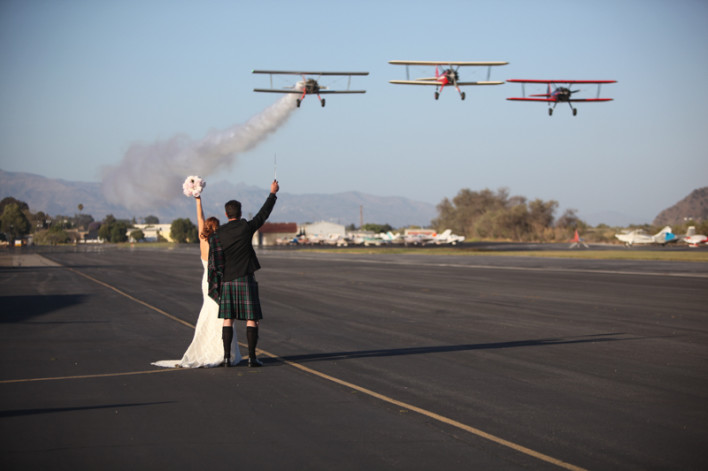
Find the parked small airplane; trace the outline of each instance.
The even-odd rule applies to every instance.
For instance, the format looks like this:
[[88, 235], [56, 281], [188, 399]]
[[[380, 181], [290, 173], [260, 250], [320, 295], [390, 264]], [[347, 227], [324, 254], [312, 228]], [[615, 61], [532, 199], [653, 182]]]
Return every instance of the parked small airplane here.
[[616, 238], [623, 242], [628, 246], [635, 244], [658, 244], [665, 245], [671, 242], [675, 242], [679, 239], [673, 234], [670, 226], [665, 226], [662, 230], [653, 236], [646, 234], [643, 230], [639, 229], [619, 234], [615, 234]]
[[697, 247], [701, 244], [708, 243], [708, 238], [706, 235], [696, 234], [695, 231], [695, 226], [690, 226], [687, 231], [687, 233], [682, 239], [684, 242], [688, 243], [690, 247]]
[[[466, 96], [464, 92], [460, 90], [459, 86], [484, 85], [500, 85], [504, 83], [503, 81], [489, 81], [492, 66], [499, 66], [508, 64], [508, 62], [502, 61], [471, 62], [467, 61], [415, 61], [393, 60], [388, 64], [399, 65], [406, 65], [406, 80], [389, 80], [393, 84], [420, 85], [431, 85], [436, 87], [435, 98], [437, 101], [440, 94], [446, 85], [450, 85], [456, 88], [459, 93], [462, 100], [464, 100]], [[488, 66], [487, 81], [461, 82], [460, 83], [458, 69], [464, 66]], [[409, 65], [418, 66], [435, 66], [435, 76], [410, 80], [409, 75]], [[440, 72], [438, 67], [446, 67]]]
[[[523, 97], [512, 97], [506, 99], [513, 101], [528, 101], [547, 102], [549, 105], [548, 112], [550, 117], [552, 115], [556, 105], [560, 102], [567, 102], [572, 110], [573, 116], [577, 115], [577, 108], [573, 108], [572, 102], [599, 102], [612, 101], [612, 98], [600, 98], [600, 89], [602, 84], [616, 83], [616, 80], [537, 80], [515, 79], [510, 79], [506, 82], [522, 83], [522, 93]], [[571, 90], [571, 85], [575, 84], [598, 84], [597, 98], [572, 98], [573, 95], [581, 90]], [[547, 84], [547, 93], [539, 94], [532, 94], [526, 97], [524, 85], [528, 83], [533, 84]], [[560, 86], [557, 84], [567, 84], [567, 86]]]
[[455, 245], [459, 242], [463, 242], [466, 238], [464, 236], [454, 235], [450, 229], [446, 229], [443, 233], [433, 235], [431, 239], [425, 242], [425, 244], [432, 244], [439, 245], [446, 244]]
[[574, 235], [574, 237], [571, 241], [571, 246], [570, 244], [569, 248], [579, 248], [581, 245], [586, 248], [590, 247], [585, 243], [583, 239], [579, 237], [579, 234], [576, 228]]
[[[323, 94], [361, 94], [367, 92], [364, 90], [350, 90], [351, 76], [366, 76], [370, 72], [339, 72], [309, 71], [288, 71], [266, 70], [253, 70], [252, 73], [257, 74], [269, 74], [271, 88], [255, 88], [254, 92], [280, 93], [287, 94], [299, 94], [300, 96], [296, 101], [298, 108], [307, 95], [317, 95], [322, 107], [325, 107], [325, 99], [319, 96]], [[344, 76], [349, 77], [348, 85], [346, 90], [332, 90], [320, 85], [317, 80], [307, 76], [317, 76], [318, 79], [323, 76]], [[302, 77], [302, 81], [289, 88], [278, 89], [273, 87], [272, 75], [298, 75]]]

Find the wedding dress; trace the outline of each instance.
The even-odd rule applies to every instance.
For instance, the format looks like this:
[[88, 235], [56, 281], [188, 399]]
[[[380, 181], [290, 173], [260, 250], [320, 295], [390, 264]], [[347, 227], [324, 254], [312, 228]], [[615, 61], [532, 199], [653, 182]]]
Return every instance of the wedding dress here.
[[[222, 334], [223, 320], [218, 317], [219, 305], [208, 296], [207, 261], [202, 259], [204, 270], [202, 281], [203, 304], [197, 322], [192, 341], [181, 360], [163, 360], [151, 363], [156, 366], [170, 368], [180, 367], [185, 368], [214, 367], [222, 364], [224, 357]], [[235, 328], [234, 337], [231, 347], [231, 364], [236, 365], [242, 360], [238, 347]]]

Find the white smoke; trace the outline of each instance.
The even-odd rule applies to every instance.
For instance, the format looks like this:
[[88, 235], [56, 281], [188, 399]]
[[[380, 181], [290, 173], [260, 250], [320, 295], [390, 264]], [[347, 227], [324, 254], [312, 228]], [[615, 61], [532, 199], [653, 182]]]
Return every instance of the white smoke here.
[[113, 203], [132, 209], [155, 209], [163, 206], [182, 194], [181, 184], [188, 175], [198, 175], [206, 177], [230, 166], [235, 160], [237, 155], [254, 147], [286, 122], [296, 106], [297, 94], [288, 94], [272, 105], [243, 124], [239, 124], [225, 130], [213, 132], [200, 141], [194, 141], [184, 135], [177, 135], [168, 140], [147, 144], [134, 144], [129, 148], [121, 162], [116, 166], [108, 166], [103, 169], [102, 189], [107, 199]]

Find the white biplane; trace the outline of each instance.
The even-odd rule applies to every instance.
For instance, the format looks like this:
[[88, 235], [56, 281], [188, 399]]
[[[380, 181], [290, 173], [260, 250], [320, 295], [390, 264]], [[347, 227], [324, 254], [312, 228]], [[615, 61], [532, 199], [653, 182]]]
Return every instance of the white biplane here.
[[[389, 64], [406, 66], [406, 80], [389, 80], [393, 84], [416, 85], [426, 85], [435, 86], [436, 90], [434, 96], [437, 101], [444, 87], [448, 85], [455, 87], [463, 101], [466, 93], [460, 90], [460, 86], [485, 85], [500, 85], [506, 83], [503, 81], [490, 81], [491, 67], [498, 66], [507, 65], [509, 62], [501, 61], [478, 61], [474, 62], [466, 61], [415, 61], [391, 60]], [[488, 66], [487, 77], [487, 81], [473, 81], [463, 82], [459, 81], [459, 68], [466, 66]], [[435, 76], [420, 78], [413, 80], [410, 79], [409, 66], [435, 66]]]
[[[325, 99], [319, 96], [323, 94], [358, 94], [365, 93], [365, 90], [350, 90], [351, 76], [366, 76], [370, 72], [336, 72], [314, 71], [289, 71], [267, 70], [253, 70], [252, 73], [257, 74], [269, 74], [271, 88], [255, 88], [254, 92], [278, 93], [289, 94], [297, 94], [301, 96], [296, 100], [298, 108], [307, 95], [317, 95], [322, 107], [325, 107]], [[346, 90], [333, 90], [319, 84], [318, 79], [323, 76], [347, 76], [349, 80]], [[288, 88], [273, 88], [273, 75], [294, 75], [301, 76], [303, 80]], [[317, 76], [317, 79], [307, 77], [309, 76]]]

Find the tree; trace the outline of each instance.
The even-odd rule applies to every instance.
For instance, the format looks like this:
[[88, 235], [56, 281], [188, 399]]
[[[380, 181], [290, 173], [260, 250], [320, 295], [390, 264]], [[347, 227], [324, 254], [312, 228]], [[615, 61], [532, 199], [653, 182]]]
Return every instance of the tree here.
[[130, 234], [130, 238], [135, 241], [140, 241], [145, 239], [145, 236], [143, 231], [139, 229], [135, 229], [137, 230], [133, 230]]
[[128, 222], [116, 220], [114, 216], [109, 214], [107, 215], [98, 231], [98, 236], [102, 239], [112, 243], [126, 242], [128, 238], [127, 234]]
[[[563, 229], [575, 230], [584, 228], [586, 226], [584, 222], [578, 218], [577, 214], [577, 210], [573, 209], [567, 209], [558, 219], [556, 223], [556, 227]], [[607, 226], [603, 224], [597, 225], [598, 229], [607, 228]]]
[[145, 224], [159, 224], [159, 220], [157, 216], [151, 215], [147, 215], [144, 220]]
[[525, 197], [509, 195], [508, 189], [502, 188], [495, 193], [488, 189], [477, 192], [466, 189], [461, 190], [451, 201], [446, 198], [437, 206], [438, 217], [431, 222], [437, 231], [449, 229], [470, 239], [477, 238], [488, 238], [522, 240], [543, 240], [554, 237], [552, 227], [555, 211], [558, 205], [556, 201], [543, 201], [539, 199], [529, 202]]
[[20, 207], [20, 205], [14, 202], [11, 202], [4, 206], [0, 220], [0, 231], [8, 235], [10, 241], [22, 238], [29, 233], [31, 229], [31, 225], [27, 217]]
[[12, 204], [17, 204], [22, 212], [26, 212], [29, 211], [29, 207], [27, 203], [16, 199], [12, 197], [4, 197], [0, 202], [0, 215], [4, 210], [5, 206]]
[[198, 243], [198, 229], [188, 218], [181, 218], [180, 219], [176, 219], [171, 223], [170, 236], [174, 242], [181, 243]]
[[367, 223], [362, 226], [362, 230], [369, 231], [376, 233], [385, 233], [393, 230], [393, 227], [388, 224], [381, 224]]

